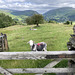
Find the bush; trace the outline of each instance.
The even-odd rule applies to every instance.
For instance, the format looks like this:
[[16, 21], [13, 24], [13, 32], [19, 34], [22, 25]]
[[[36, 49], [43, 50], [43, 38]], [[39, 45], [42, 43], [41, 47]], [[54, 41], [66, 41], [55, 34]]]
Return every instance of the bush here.
[[58, 23], [56, 21], [50, 20], [49, 23]]
[[66, 25], [70, 24], [70, 21], [67, 21], [63, 24], [68, 24]]

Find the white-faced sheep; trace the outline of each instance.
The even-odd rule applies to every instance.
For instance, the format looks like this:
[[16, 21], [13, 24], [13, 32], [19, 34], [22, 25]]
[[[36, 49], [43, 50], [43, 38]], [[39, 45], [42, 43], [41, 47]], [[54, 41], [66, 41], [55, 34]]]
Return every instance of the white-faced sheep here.
[[44, 42], [42, 42], [35, 44], [33, 40], [31, 40], [27, 43], [29, 43], [32, 51], [47, 51], [47, 44]]

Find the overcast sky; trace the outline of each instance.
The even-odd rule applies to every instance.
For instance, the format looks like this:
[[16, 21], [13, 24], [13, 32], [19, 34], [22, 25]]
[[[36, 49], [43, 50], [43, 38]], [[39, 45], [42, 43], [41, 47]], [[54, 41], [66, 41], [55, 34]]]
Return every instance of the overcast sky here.
[[4, 8], [16, 10], [34, 10], [40, 12], [38, 13], [43, 13], [49, 10], [50, 10], [63, 7], [71, 7], [75, 8], [75, 0], [0, 0], [0, 8]]

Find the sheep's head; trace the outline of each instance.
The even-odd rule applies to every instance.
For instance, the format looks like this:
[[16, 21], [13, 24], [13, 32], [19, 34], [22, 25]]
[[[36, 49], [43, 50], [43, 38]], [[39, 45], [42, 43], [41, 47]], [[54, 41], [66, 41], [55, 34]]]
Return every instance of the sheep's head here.
[[27, 42], [31, 45], [29, 46], [33, 46], [34, 43], [33, 40], [29, 40], [31, 41]]

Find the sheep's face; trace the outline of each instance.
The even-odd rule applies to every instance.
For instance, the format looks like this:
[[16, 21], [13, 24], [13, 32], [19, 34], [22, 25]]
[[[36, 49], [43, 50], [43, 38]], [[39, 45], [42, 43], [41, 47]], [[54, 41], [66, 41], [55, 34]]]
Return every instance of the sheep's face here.
[[28, 43], [31, 45], [29, 46], [33, 46], [34, 43], [31, 39]]

